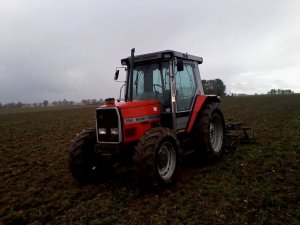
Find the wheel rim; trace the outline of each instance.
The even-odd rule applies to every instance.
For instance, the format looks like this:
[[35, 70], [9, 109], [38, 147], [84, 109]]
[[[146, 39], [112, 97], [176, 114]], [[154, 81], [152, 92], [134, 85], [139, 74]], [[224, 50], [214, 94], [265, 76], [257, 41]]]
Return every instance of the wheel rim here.
[[219, 152], [221, 151], [223, 142], [223, 126], [221, 118], [217, 115], [215, 115], [210, 123], [209, 133], [210, 135], [210, 141], [213, 151], [218, 153]]
[[160, 176], [163, 180], [168, 180], [172, 177], [176, 167], [176, 151], [172, 143], [168, 142], [163, 142], [160, 147], [157, 154], [157, 169]]
[[107, 165], [104, 164], [104, 163], [98, 156], [94, 155], [89, 157], [94, 157], [89, 160], [91, 160], [90, 162], [86, 164], [86, 170], [88, 175], [91, 176], [98, 176], [101, 171], [104, 171]]
[[89, 174], [93, 176], [93, 175], [97, 174], [99, 170], [99, 166], [95, 159], [91, 160], [87, 165], [87, 169], [86, 167], [88, 174]]

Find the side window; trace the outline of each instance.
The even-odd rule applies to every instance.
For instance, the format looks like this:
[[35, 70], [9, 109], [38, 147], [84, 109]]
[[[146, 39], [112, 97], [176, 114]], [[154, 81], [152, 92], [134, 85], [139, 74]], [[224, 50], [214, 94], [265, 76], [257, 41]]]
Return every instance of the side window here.
[[153, 92], [162, 93], [163, 89], [162, 91], [162, 81], [161, 72], [158, 67], [154, 69], [153, 72]]
[[180, 72], [177, 73], [175, 77], [176, 81], [176, 93], [177, 107], [177, 111], [181, 111], [190, 110], [193, 100], [195, 95], [196, 87], [194, 72], [194, 65], [190, 64], [184, 64], [184, 70]]
[[144, 89], [144, 73], [145, 72], [141, 71], [134, 70], [133, 77], [133, 99], [139, 99], [142, 94], [143, 94], [145, 90]]
[[169, 68], [167, 67], [165, 67], [168, 66], [166, 63], [162, 66], [166, 66], [164, 67], [161, 66], [153, 70], [153, 92], [157, 92], [161, 94], [162, 93], [165, 91], [170, 90], [169, 72]]

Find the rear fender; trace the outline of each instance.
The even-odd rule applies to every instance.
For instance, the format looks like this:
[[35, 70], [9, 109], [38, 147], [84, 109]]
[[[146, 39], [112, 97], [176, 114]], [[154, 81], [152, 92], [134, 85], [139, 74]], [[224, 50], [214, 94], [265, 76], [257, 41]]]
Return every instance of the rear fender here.
[[197, 94], [196, 99], [193, 105], [192, 111], [188, 124], [187, 128], [187, 132], [191, 132], [194, 125], [196, 121], [197, 117], [197, 116], [202, 109], [206, 102], [220, 102], [220, 100], [218, 96], [210, 95], [198, 95]]

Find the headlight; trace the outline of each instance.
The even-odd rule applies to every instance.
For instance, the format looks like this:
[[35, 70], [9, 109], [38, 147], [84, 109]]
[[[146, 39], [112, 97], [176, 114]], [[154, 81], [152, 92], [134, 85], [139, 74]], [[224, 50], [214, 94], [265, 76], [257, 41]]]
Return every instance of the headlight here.
[[106, 129], [104, 128], [100, 128], [98, 129], [99, 135], [106, 135]]
[[118, 128], [111, 128], [111, 130], [110, 130], [112, 135], [118, 135], [119, 133]]

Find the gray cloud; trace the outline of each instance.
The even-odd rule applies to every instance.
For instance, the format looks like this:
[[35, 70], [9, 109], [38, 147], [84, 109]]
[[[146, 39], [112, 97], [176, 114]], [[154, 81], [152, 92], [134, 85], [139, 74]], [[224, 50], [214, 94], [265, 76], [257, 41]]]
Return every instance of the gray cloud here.
[[124, 2], [119, 0], [105, 1], [77, 1], [63, 0], [59, 1], [13, 0], [0, 1], [0, 102], [18, 101], [31, 102], [37, 101], [66, 99], [78, 101], [83, 98], [118, 97], [120, 84], [113, 81], [114, 68], [120, 65], [120, 59], [129, 55], [130, 48], [135, 47], [137, 54], [167, 49], [172, 49], [202, 56], [205, 63], [200, 66], [202, 77], [206, 79], [221, 78], [227, 86], [228, 92], [261, 93], [277, 87], [291, 88], [300, 93], [300, 81], [297, 76], [300, 71], [298, 64], [300, 57], [300, 35], [299, 16], [300, 4], [296, 1], [291, 0], [287, 2], [279, 1], [202, 1], [142, 1], [132, 0]]

